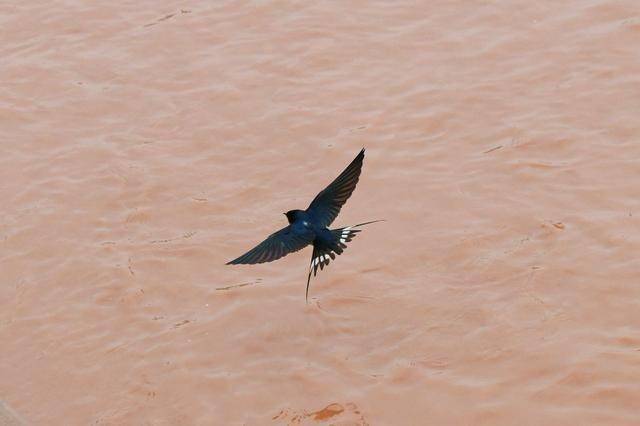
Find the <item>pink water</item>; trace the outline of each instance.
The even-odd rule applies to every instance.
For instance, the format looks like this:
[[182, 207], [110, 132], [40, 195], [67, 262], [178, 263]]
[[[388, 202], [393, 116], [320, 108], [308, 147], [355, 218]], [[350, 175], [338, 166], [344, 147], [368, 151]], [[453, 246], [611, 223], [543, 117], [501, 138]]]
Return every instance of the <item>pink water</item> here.
[[[509, 1], [349, 2], [132, 2], [36, 1], [7, 5], [0, 16], [0, 337], [0, 397], [31, 424], [408, 425], [437, 424], [640, 424], [640, 3], [630, 0]], [[312, 281], [309, 306], [303, 300], [310, 248], [270, 264], [242, 268], [223, 265], [287, 223], [282, 211], [303, 207], [349, 163], [363, 145], [368, 148], [362, 178], [334, 226], [385, 218], [387, 222], [368, 226], [341, 256]]]

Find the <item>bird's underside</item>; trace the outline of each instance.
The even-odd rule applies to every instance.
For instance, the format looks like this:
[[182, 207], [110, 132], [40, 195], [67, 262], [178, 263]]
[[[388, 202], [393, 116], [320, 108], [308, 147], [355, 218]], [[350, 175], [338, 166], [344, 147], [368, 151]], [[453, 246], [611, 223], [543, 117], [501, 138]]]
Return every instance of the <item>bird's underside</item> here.
[[289, 225], [272, 234], [266, 239], [248, 252], [226, 264], [255, 264], [274, 261], [286, 255], [300, 250], [308, 245], [312, 245], [313, 249], [306, 289], [307, 300], [311, 274], [316, 275], [319, 267], [320, 271], [339, 255], [343, 253], [347, 243], [351, 241], [360, 230], [356, 228], [376, 221], [331, 230], [327, 227], [333, 222], [339, 213], [341, 208], [350, 196], [355, 188], [359, 178], [364, 157], [364, 148], [349, 165], [333, 182], [317, 195], [306, 210], [292, 210], [285, 213], [289, 221]]

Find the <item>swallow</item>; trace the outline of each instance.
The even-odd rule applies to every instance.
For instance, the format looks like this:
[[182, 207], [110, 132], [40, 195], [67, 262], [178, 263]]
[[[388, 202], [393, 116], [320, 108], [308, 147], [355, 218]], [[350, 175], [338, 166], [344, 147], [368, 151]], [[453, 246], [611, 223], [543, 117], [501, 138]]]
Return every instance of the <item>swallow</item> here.
[[316, 196], [306, 210], [290, 210], [285, 213], [289, 224], [271, 235], [262, 242], [246, 253], [233, 260], [229, 261], [226, 265], [249, 264], [256, 264], [274, 261], [294, 252], [298, 251], [309, 245], [313, 245], [313, 250], [306, 287], [305, 299], [308, 303], [309, 286], [312, 273], [315, 278], [319, 267], [320, 271], [331, 262], [337, 255], [341, 255], [349, 242], [361, 231], [359, 227], [381, 221], [381, 219], [335, 229], [328, 228], [337, 217], [341, 209], [353, 192], [359, 180], [365, 154], [364, 147], [355, 158], [340, 175]]

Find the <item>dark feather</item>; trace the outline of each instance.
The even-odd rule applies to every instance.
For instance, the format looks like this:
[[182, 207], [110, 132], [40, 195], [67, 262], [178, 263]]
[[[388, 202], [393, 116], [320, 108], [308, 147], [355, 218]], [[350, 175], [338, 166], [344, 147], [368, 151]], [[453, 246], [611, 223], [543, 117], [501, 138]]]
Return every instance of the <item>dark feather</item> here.
[[299, 250], [305, 247], [313, 241], [314, 233], [310, 231], [306, 234], [293, 233], [290, 225], [274, 233], [261, 243], [243, 255], [227, 263], [228, 264], [254, 264], [274, 261], [288, 254]]
[[309, 206], [307, 212], [315, 218], [321, 226], [326, 227], [330, 225], [338, 215], [342, 207], [353, 192], [358, 182], [364, 158], [365, 149], [363, 148], [353, 161], [347, 167], [335, 180], [316, 196]]

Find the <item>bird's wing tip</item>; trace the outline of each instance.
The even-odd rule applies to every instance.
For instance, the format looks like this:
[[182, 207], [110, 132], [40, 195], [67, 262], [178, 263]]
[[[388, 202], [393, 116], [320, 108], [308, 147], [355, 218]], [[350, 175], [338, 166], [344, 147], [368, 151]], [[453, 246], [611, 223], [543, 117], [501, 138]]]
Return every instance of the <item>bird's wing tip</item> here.
[[356, 157], [356, 159], [363, 159], [365, 155], [365, 149], [364, 146]]

